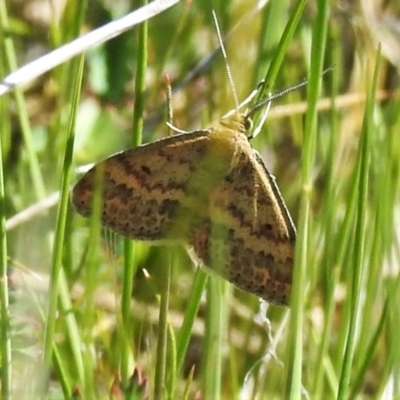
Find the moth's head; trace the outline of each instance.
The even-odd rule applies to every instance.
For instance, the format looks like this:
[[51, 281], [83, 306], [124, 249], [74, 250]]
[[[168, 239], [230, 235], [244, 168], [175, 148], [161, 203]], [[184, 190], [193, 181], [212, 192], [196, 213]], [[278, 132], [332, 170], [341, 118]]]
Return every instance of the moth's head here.
[[233, 109], [234, 113], [230, 112], [223, 117], [220, 121], [221, 125], [227, 128], [244, 134], [248, 137], [253, 124], [252, 120], [246, 114], [242, 113], [237, 113]]

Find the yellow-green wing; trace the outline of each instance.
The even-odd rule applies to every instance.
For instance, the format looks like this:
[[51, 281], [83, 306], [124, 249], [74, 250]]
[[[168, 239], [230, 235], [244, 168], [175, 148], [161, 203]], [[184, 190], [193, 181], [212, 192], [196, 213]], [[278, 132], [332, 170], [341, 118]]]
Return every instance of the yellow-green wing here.
[[258, 153], [249, 148], [240, 153], [238, 163], [218, 188], [213, 191], [210, 201], [209, 217], [204, 220], [190, 240], [194, 255], [204, 265], [242, 289], [257, 295], [265, 300], [279, 304], [288, 304], [291, 289], [295, 239], [295, 228], [275, 182]]

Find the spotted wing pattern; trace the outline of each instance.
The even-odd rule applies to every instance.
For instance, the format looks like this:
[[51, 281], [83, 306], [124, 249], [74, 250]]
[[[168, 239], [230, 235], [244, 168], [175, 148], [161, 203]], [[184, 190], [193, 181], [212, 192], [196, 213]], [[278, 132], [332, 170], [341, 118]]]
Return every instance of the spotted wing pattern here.
[[290, 297], [295, 238], [295, 229], [275, 182], [258, 153], [251, 147], [245, 134], [245, 121], [243, 115], [220, 123], [217, 127], [173, 136], [145, 145], [119, 153], [98, 164], [82, 177], [73, 189], [72, 200], [79, 213], [90, 216], [96, 182], [101, 182], [102, 206], [102, 224], [125, 236], [140, 240], [178, 241], [187, 245], [195, 259], [203, 265], [243, 289], [277, 304], [287, 304]]

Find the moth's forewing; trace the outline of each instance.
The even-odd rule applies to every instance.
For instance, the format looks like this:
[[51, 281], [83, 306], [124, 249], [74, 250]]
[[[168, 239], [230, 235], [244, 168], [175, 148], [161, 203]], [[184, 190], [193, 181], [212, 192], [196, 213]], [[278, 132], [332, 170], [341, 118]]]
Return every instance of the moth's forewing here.
[[213, 191], [211, 199], [210, 216], [197, 231], [191, 241], [195, 255], [204, 264], [243, 290], [256, 294], [268, 301], [279, 304], [288, 304], [292, 282], [295, 236], [295, 229], [273, 178], [256, 152], [249, 146], [242, 146], [237, 165], [231, 171], [218, 188]]
[[172, 136], [137, 148], [126, 150], [112, 156], [98, 164], [83, 176], [75, 186], [72, 193], [72, 201], [79, 213], [87, 217], [91, 214], [96, 174], [101, 170], [102, 210], [102, 221], [103, 225], [125, 236], [141, 240], [166, 240], [177, 239], [186, 241], [191, 228], [201, 216], [208, 212], [206, 205], [209, 193], [219, 183], [229, 167], [231, 155], [224, 149], [219, 149], [214, 144], [209, 131], [206, 130]]

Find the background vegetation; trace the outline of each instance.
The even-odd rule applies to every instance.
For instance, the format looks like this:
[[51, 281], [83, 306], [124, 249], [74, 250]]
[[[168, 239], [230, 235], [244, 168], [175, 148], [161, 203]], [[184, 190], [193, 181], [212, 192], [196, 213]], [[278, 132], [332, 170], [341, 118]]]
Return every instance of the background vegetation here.
[[[398, 221], [400, 164], [400, 109], [398, 91], [400, 60], [399, 3], [395, 1], [309, 1], [184, 1], [148, 21], [148, 34], [143, 24], [85, 54], [84, 66], [79, 58], [64, 64], [23, 88], [0, 98], [1, 167], [0, 176], [1, 246], [1, 387], [3, 398], [72, 398], [271, 399], [292, 398], [357, 399], [400, 398], [399, 273]], [[270, 305], [261, 309], [257, 298], [193, 267], [183, 248], [129, 242], [102, 230], [98, 221], [81, 218], [68, 202], [68, 189], [79, 177], [78, 168], [142, 141], [149, 142], [167, 135], [165, 73], [170, 75], [173, 91], [174, 124], [186, 131], [209, 125], [235, 107], [211, 16], [211, 8], [216, 9], [239, 99], [244, 99], [264, 76], [269, 90], [278, 91], [310, 77], [308, 88], [291, 93], [275, 103], [263, 130], [252, 143], [275, 176], [298, 229], [293, 295], [290, 309]], [[141, 6], [136, 1], [52, 1], [9, 0], [1, 3], [0, 77], [84, 33]], [[321, 78], [321, 70], [334, 65], [333, 71]], [[63, 191], [61, 202], [53, 193]], [[35, 205], [32, 213], [19, 215]]]

